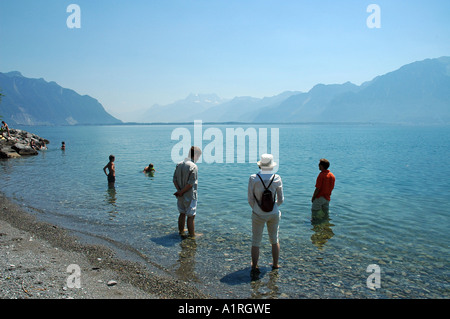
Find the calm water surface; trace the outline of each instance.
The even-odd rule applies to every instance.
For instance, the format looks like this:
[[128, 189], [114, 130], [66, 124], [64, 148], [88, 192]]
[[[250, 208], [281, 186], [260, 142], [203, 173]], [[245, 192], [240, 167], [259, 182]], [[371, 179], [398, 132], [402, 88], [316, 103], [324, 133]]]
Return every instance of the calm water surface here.
[[[171, 150], [178, 141], [171, 140], [172, 131], [179, 126], [141, 126], [20, 127], [50, 140], [49, 149], [35, 157], [0, 161], [3, 193], [27, 206], [37, 208], [37, 216], [71, 229], [115, 242], [127, 251], [137, 253], [152, 267], [198, 286], [202, 289], [219, 297], [234, 298], [449, 298], [449, 229], [450, 169], [445, 161], [450, 157], [450, 127], [429, 127], [362, 125], [277, 125], [279, 132], [280, 173], [284, 183], [285, 203], [281, 206], [282, 218], [280, 223], [281, 269], [271, 272], [271, 254], [267, 234], [263, 240], [260, 259], [261, 277], [250, 279], [251, 211], [247, 201], [247, 184], [249, 175], [258, 171], [255, 163], [199, 164], [199, 199], [196, 229], [202, 235], [194, 239], [181, 240], [177, 233], [177, 213], [172, 177], [175, 164], [171, 158]], [[329, 217], [316, 224], [310, 222], [310, 202], [318, 172], [318, 160], [322, 157], [328, 158], [336, 178], [336, 186], [333, 192]], [[116, 157], [116, 190], [108, 190], [106, 177], [102, 170], [111, 153]], [[373, 264], [380, 266], [381, 289], [373, 290], [367, 288], [367, 267]], [[151, 162], [157, 170], [153, 177], [146, 176], [141, 170]], [[226, 127], [249, 127], [241, 125], [215, 126], [225, 133]], [[66, 152], [59, 149], [61, 141], [66, 141]], [[254, 126], [268, 129], [270, 143], [270, 126]], [[183, 125], [193, 133], [193, 126]], [[210, 142], [204, 140], [203, 148]], [[210, 126], [203, 125], [203, 131]]]

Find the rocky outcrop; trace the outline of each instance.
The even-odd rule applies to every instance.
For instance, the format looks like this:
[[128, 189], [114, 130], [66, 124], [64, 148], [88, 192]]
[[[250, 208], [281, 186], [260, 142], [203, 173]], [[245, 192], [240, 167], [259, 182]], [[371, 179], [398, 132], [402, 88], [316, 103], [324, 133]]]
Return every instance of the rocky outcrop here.
[[45, 148], [50, 143], [48, 140], [23, 130], [15, 129], [9, 129], [9, 137], [7, 132], [3, 131], [0, 137], [0, 158], [15, 158], [23, 156], [31, 156], [38, 155], [38, 151]]

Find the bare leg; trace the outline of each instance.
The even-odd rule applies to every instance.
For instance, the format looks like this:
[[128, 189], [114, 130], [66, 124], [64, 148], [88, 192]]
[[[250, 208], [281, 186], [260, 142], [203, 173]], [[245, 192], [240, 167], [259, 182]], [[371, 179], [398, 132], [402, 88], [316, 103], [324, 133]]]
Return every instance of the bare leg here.
[[253, 269], [257, 269], [258, 259], [259, 261], [259, 247], [253, 246], [252, 246], [251, 250], [252, 268]]
[[187, 219], [187, 226], [189, 234], [191, 237], [195, 237], [195, 225], [194, 220], [195, 216], [188, 216]]
[[279, 243], [275, 244], [272, 244], [272, 251], [273, 263], [272, 267], [273, 269], [277, 269], [279, 268], [278, 261], [279, 259], [280, 247]]
[[185, 225], [186, 219], [186, 215], [184, 214], [180, 213], [178, 221], [179, 234], [181, 235], [184, 234]]

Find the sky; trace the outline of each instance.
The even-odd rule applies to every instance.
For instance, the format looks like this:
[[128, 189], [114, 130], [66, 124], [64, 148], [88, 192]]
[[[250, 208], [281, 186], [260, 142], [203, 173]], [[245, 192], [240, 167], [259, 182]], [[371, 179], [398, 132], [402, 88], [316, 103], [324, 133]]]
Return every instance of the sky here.
[[[315, 85], [351, 82], [357, 85], [416, 61], [450, 55], [450, 0], [275, 0], [94, 0], [0, 0], [0, 72], [18, 71], [29, 78], [43, 78], [97, 99], [109, 113], [124, 121], [134, 121], [136, 112], [149, 108], [155, 104], [165, 105], [184, 98], [191, 94], [216, 94], [222, 98], [241, 96], [263, 97], [276, 95], [286, 91], [308, 91]], [[68, 10], [70, 4], [77, 4], [79, 11]], [[370, 4], [375, 4], [379, 10], [367, 10]], [[79, 27], [70, 28], [74, 22], [79, 22]]]

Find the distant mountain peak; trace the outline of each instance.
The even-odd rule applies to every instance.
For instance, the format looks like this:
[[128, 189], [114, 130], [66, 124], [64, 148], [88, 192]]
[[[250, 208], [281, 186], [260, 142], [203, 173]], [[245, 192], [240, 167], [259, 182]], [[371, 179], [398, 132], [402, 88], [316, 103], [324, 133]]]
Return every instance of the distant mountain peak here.
[[205, 111], [214, 107], [226, 101], [227, 100], [221, 98], [216, 94], [212, 93], [208, 94], [192, 93], [185, 98], [166, 105], [153, 104], [148, 110], [144, 112], [140, 118], [140, 122], [154, 122], [171, 123], [192, 121], [198, 119], [198, 115]]
[[191, 101], [197, 103], [210, 103], [217, 104], [222, 102], [223, 101], [218, 95], [213, 93], [211, 94], [207, 94], [191, 93], [183, 100], [187, 101]]
[[18, 71], [13, 71], [9, 72], [3, 74], [9, 77], [23, 77], [23, 75]]

